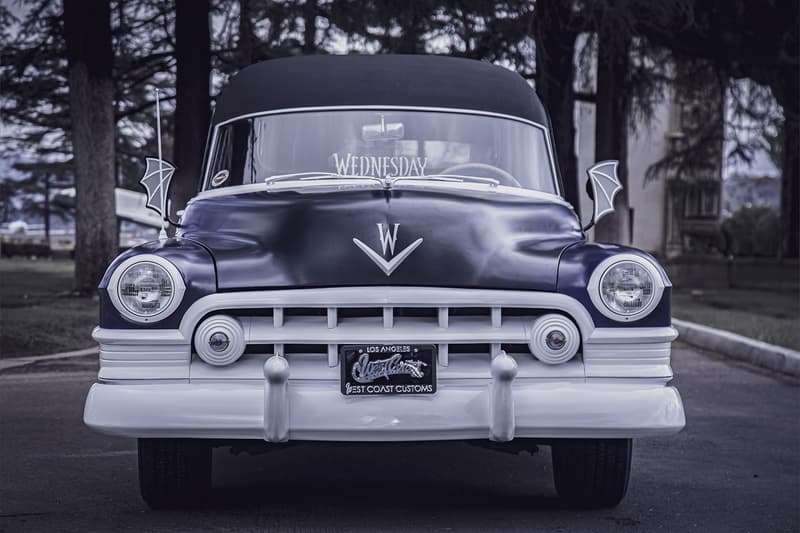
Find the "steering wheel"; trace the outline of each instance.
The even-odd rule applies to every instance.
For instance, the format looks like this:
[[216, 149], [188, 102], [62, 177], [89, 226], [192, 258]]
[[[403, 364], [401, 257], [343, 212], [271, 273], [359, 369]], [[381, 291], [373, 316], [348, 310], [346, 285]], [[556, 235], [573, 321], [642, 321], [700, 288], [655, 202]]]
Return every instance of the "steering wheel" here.
[[470, 162], [466, 163], [463, 163], [452, 166], [442, 171], [441, 174], [451, 174], [461, 172], [465, 169], [472, 168], [493, 172], [501, 176], [513, 186], [522, 187], [516, 178], [508, 172], [498, 167], [486, 163], [474, 162]]

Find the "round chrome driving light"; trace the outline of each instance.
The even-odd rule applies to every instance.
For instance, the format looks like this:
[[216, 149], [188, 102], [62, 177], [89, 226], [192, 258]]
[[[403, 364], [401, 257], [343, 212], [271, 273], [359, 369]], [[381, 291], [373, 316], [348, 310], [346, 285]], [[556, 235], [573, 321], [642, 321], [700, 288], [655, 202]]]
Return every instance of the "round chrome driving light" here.
[[564, 332], [558, 329], [554, 329], [548, 333], [545, 339], [545, 345], [552, 350], [559, 350], [563, 349], [566, 344], [566, 336]]
[[223, 332], [217, 332], [213, 333], [209, 339], [209, 347], [215, 352], [223, 352], [227, 349], [230, 344], [230, 340], [228, 336]]
[[231, 364], [238, 360], [244, 352], [245, 344], [244, 331], [240, 323], [236, 318], [226, 315], [214, 315], [203, 321], [196, 330], [194, 337], [195, 350], [200, 358], [207, 363], [216, 366], [222, 366]]
[[591, 276], [588, 286], [590, 297], [597, 310], [609, 318], [619, 321], [629, 321], [641, 319], [649, 314], [660, 301], [665, 286], [661, 274], [653, 264], [645, 259], [631, 254], [622, 254], [610, 258], [600, 263]]
[[161, 257], [149, 253], [129, 258], [116, 267], [109, 280], [107, 289], [110, 300], [119, 313], [129, 321], [141, 323], [157, 322], [169, 316], [179, 306], [185, 291], [185, 286], [180, 272], [172, 263]]
[[543, 363], [555, 365], [569, 361], [577, 352], [580, 345], [580, 333], [574, 323], [564, 316], [556, 314], [547, 314], [536, 319], [530, 330], [528, 338], [529, 347], [533, 355]]

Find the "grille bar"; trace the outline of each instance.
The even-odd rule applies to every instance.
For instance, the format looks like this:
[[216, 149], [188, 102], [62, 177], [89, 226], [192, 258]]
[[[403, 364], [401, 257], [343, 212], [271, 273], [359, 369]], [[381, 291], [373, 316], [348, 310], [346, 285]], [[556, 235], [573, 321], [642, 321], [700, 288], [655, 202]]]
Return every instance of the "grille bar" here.
[[491, 324], [493, 328], [500, 328], [502, 324], [502, 311], [500, 307], [491, 307]]
[[449, 309], [446, 307], [439, 307], [438, 310], [438, 323], [440, 328], [447, 328], [449, 324]]
[[443, 343], [438, 345], [438, 361], [440, 365], [445, 367], [449, 365], [449, 344]]
[[447, 328], [440, 328], [437, 323], [419, 318], [399, 317], [388, 322], [363, 317], [340, 319], [336, 327], [328, 328], [325, 320], [320, 317], [293, 317], [277, 327], [264, 317], [240, 317], [246, 332], [246, 342], [260, 344], [287, 343], [308, 344], [396, 343], [401, 342], [418, 344], [429, 343], [433, 344], [450, 343], [527, 343], [526, 329], [533, 321], [524, 317], [510, 317], [499, 327], [494, 328], [478, 317], [460, 317], [456, 320], [451, 320]]

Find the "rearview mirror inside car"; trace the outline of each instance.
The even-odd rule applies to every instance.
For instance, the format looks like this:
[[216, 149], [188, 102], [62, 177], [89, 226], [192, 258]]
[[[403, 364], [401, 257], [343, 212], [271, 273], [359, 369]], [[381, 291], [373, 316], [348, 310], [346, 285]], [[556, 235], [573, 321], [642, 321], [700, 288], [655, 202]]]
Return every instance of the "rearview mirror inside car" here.
[[389, 123], [385, 121], [385, 116], [381, 114], [379, 123], [375, 124], [367, 124], [362, 127], [362, 139], [365, 141], [378, 141], [399, 140], [404, 137], [404, 124], [399, 122], [395, 123]]

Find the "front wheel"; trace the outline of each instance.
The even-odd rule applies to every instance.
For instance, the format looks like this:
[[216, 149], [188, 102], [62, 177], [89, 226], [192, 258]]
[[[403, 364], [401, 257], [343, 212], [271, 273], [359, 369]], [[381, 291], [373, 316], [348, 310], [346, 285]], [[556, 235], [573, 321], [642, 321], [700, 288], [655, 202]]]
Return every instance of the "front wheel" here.
[[617, 506], [624, 497], [627, 489], [630, 473], [632, 445], [632, 439], [570, 439], [552, 443], [552, 457], [555, 486], [559, 496], [569, 504], [578, 507], [605, 508]]
[[142, 498], [150, 507], [159, 509], [195, 506], [203, 502], [211, 488], [212, 447], [207, 441], [195, 439], [138, 439], [138, 459], [140, 490]]

